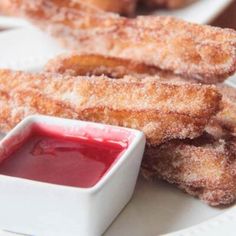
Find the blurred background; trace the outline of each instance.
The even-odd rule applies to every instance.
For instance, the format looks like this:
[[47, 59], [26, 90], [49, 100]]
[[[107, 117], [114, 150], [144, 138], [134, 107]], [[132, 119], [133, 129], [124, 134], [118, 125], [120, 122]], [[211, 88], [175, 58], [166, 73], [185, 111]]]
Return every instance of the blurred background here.
[[211, 22], [210, 23], [210, 24], [215, 26], [226, 27], [236, 29], [236, 1], [234, 0], [218, 17]]

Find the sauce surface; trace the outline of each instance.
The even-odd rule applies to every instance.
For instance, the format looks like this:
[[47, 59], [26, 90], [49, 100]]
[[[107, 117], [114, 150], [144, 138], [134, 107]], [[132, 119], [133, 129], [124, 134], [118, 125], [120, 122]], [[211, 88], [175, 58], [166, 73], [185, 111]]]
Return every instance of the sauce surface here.
[[125, 148], [121, 145], [116, 143], [111, 143], [104, 141], [102, 142], [88, 139], [86, 140], [79, 138], [57, 137], [53, 137], [36, 133], [24, 142], [20, 148], [16, 150], [13, 154], [0, 163], [0, 174], [17, 177], [49, 183], [70, 186], [86, 188], [94, 186], [102, 177], [116, 160], [118, 159]]

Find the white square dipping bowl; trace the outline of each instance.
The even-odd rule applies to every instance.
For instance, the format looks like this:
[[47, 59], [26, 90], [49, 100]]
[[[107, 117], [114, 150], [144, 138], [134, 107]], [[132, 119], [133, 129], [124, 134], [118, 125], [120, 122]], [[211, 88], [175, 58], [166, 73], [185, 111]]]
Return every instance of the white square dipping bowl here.
[[82, 188], [65, 186], [36, 181], [4, 175], [0, 175], [0, 228], [9, 231], [32, 235], [49, 236], [98, 236], [102, 234], [128, 202], [132, 196], [139, 171], [145, 145], [145, 138], [142, 132], [135, 130], [95, 123], [51, 117], [43, 116], [30, 116], [22, 121], [11, 131], [10, 131], [0, 143], [0, 162], [9, 156], [13, 150], [17, 149], [29, 136], [36, 125], [50, 131], [60, 132], [60, 134], [71, 136], [71, 135], [88, 136], [98, 140], [109, 138], [116, 141], [126, 141], [128, 146], [119, 159], [115, 162], [101, 179], [92, 188]]

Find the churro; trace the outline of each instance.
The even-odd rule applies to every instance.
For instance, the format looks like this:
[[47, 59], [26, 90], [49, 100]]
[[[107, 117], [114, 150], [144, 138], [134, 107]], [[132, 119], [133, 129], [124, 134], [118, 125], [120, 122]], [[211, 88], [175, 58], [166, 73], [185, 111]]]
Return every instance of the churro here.
[[[43, 99], [46, 97], [70, 109], [77, 114], [77, 119], [87, 120], [134, 128], [141, 130], [146, 134], [148, 143], [152, 145], [157, 145], [168, 140], [178, 138], [193, 138], [201, 134], [205, 126], [209, 120], [218, 110], [221, 97], [214, 86], [209, 86], [160, 83], [156, 81], [137, 82], [132, 82], [125, 80], [116, 80], [105, 77], [77, 77], [55, 74], [33, 74], [21, 72], [14, 72], [7, 70], [2, 70], [0, 73], [0, 89], [7, 94], [13, 94], [18, 91], [31, 89], [41, 93]], [[14, 110], [8, 116], [8, 122], [11, 123], [11, 115]], [[10, 127], [15, 126], [14, 122], [8, 126]], [[28, 99], [32, 99], [29, 94]], [[25, 109], [27, 110], [27, 103]], [[24, 115], [26, 117], [27, 111]]]
[[189, 78], [185, 78], [174, 74], [169, 71], [160, 70], [160, 69], [154, 66], [150, 66], [134, 61], [119, 58], [115, 57], [111, 57], [95, 54], [79, 54], [75, 52], [74, 53], [64, 54], [58, 56], [52, 59], [46, 64], [44, 72], [63, 74], [74, 76], [91, 76], [95, 75], [97, 76], [104, 75], [111, 78], [117, 79], [121, 79], [136, 82], [134, 81], [140, 82], [141, 79], [142, 82], [149, 81], [153, 81], [158, 80], [159, 82], [174, 83], [197, 83], [197, 81], [193, 79]]

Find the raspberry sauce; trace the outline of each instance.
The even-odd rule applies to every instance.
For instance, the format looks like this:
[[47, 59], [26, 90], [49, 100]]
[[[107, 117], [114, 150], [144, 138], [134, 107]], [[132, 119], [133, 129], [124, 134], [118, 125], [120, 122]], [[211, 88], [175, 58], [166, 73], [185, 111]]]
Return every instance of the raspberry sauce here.
[[4, 175], [18, 177], [43, 182], [76, 187], [87, 188], [94, 186], [104, 175], [116, 160], [121, 156], [122, 152], [126, 149], [125, 145], [107, 141], [98, 141], [90, 139], [85, 139], [77, 137], [73, 137], [53, 136], [50, 134], [39, 132], [34, 132], [23, 144], [8, 157], [0, 163], [0, 174]]

